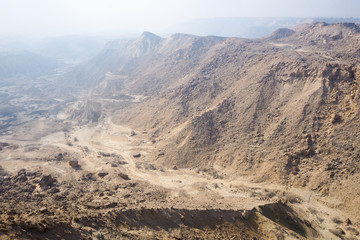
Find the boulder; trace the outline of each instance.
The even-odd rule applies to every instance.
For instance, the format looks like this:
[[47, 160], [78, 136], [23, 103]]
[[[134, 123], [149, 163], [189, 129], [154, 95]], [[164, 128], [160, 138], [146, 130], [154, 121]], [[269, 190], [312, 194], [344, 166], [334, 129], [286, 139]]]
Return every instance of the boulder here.
[[118, 176], [125, 180], [130, 180], [129, 176], [127, 174], [123, 173], [119, 173]]
[[64, 159], [64, 155], [61, 153], [60, 153], [56, 156], [56, 160], [59, 161], [63, 160]]
[[14, 182], [25, 182], [29, 179], [26, 176], [26, 170], [24, 169], [20, 169], [22, 170], [18, 171], [17, 175], [13, 177]]
[[332, 120], [331, 119], [332, 124], [334, 124], [341, 123], [342, 121], [342, 117], [341, 116], [337, 114], [334, 114], [331, 116]]
[[85, 173], [87, 174], [83, 174], [81, 179], [85, 181], [96, 181], [96, 178], [93, 173]]
[[80, 167], [79, 166], [79, 165], [77, 160], [71, 160], [68, 162], [71, 167], [75, 169]]
[[340, 228], [338, 227], [334, 229], [331, 229], [328, 231], [335, 235], [342, 239], [343, 239], [342, 236], [343, 235], [345, 235], [345, 232]]
[[345, 223], [347, 226], [352, 225], [352, 223], [350, 219], [348, 217], [345, 221]]
[[55, 185], [54, 184], [58, 181], [50, 175], [46, 175], [42, 177], [39, 183], [39, 185], [42, 189], [46, 189], [51, 187]]
[[108, 173], [106, 172], [99, 172], [98, 175], [101, 179], [102, 178], [108, 175]]
[[0, 142], [0, 147], [8, 147], [9, 145], [9, 144], [4, 142]]
[[52, 188], [47, 192], [53, 194], [60, 192], [60, 190], [58, 188], [54, 187], [55, 188]]

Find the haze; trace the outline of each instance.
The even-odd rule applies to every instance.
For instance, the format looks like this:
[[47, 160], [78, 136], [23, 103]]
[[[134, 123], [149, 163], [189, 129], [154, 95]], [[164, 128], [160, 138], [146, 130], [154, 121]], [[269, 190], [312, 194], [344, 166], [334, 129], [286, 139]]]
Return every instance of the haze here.
[[352, 17], [360, 17], [360, 2], [356, 0], [292, 0], [277, 0], [273, 1], [261, 0], [224, 0], [220, 1], [214, 0], [184, 0], [180, 1], [168, 0], [157, 0], [153, 1], [143, 0], [123, 1], [109, 0], [12, 0], [0, 0], [0, 31], [3, 36], [23, 35], [38, 36], [54, 36], [74, 34], [112, 34], [116, 32], [140, 32], [144, 31], [163, 32], [169, 31], [172, 25], [186, 21], [204, 18], [241, 17]]

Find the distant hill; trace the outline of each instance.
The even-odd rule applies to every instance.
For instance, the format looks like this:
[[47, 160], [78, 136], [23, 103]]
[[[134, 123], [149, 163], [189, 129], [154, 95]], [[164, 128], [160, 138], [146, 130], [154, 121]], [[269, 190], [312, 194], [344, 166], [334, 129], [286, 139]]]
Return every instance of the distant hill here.
[[[35, 36], [29, 37], [21, 37], [17, 36], [11, 37], [0, 37], [0, 51], [16, 52], [14, 51], [30, 52], [69, 63], [78, 63], [89, 60], [97, 54], [104, 46], [108, 42], [114, 39], [118, 39], [119, 35], [113, 36], [94, 36], [71, 35], [67, 36], [49, 37], [43, 38]], [[135, 36], [129, 35], [121, 35], [121, 38], [132, 38]]]
[[212, 19], [199, 19], [181, 23], [170, 27], [167, 32], [180, 32], [204, 36], [215, 35], [217, 36], [232, 37], [257, 38], [265, 36], [280, 28], [292, 28], [297, 25], [305, 23], [325, 22], [330, 23], [339, 23], [343, 22], [360, 23], [360, 19], [356, 18], [214, 18]]
[[93, 59], [78, 66], [63, 78], [62, 83], [73, 85], [80, 87], [89, 87], [94, 86], [104, 80], [106, 72], [115, 72], [121, 68], [125, 64], [132, 60], [146, 55], [154, 49], [162, 40], [160, 37], [148, 32], [144, 32], [141, 37], [134, 40], [122, 40], [112, 41], [106, 44], [102, 51], [99, 52]]
[[93, 57], [101, 50], [108, 41], [112, 40], [112, 37], [102, 37], [80, 36], [64, 36], [60, 37], [46, 38], [33, 45], [33, 51], [39, 54], [53, 58], [59, 59], [65, 61], [80, 62], [91, 59]]
[[17, 53], [9, 52], [2, 52], [0, 55], [0, 78], [6, 78], [21, 75], [25, 75], [28, 77], [41, 75], [50, 73], [60, 65], [60, 63], [54, 59], [29, 52], [21, 52]]

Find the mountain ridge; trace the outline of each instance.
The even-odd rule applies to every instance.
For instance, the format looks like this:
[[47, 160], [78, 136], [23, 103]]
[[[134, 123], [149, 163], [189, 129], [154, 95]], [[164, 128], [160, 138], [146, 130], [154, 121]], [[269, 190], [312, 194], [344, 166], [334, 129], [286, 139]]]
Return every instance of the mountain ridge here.
[[[249, 239], [358, 239], [360, 223], [360, 82], [359, 45], [360, 35], [358, 25], [316, 23], [297, 26], [294, 30], [280, 29], [267, 37], [256, 39], [228, 38], [212, 36], [203, 37], [186, 34], [177, 34], [164, 38], [146, 32], [135, 39], [112, 41], [94, 58], [66, 75], [67, 69], [58, 69], [59, 74], [41, 76], [19, 84], [11, 79], [1, 89], [2, 107], [0, 153], [0, 191], [4, 201], [0, 201], [0, 238], [9, 239], [57, 238], [140, 239], [226, 239], [230, 238]], [[59, 77], [66, 81], [61, 87], [55, 82]]]
[[[157, 43], [154, 48], [143, 55], [138, 55], [119, 66], [113, 73], [124, 77], [117, 94], [143, 95], [147, 97], [144, 101], [121, 107], [113, 118], [115, 123], [129, 126], [152, 134], [157, 150], [153, 156], [161, 164], [183, 167], [194, 167], [207, 166], [233, 174], [237, 172], [256, 181], [279, 182], [291, 186], [302, 186], [342, 198], [341, 193], [334, 191], [350, 178], [358, 176], [360, 172], [359, 164], [355, 160], [360, 153], [356, 131], [350, 130], [352, 125], [359, 130], [359, 86], [360, 72], [358, 62], [358, 25], [314, 23], [300, 26], [278, 38], [248, 39], [209, 37], [200, 37], [189, 35], [174, 35]], [[347, 205], [353, 205], [357, 198], [353, 198]], [[348, 145], [345, 139], [353, 139]], [[344, 153], [341, 148], [348, 149]]]
[[248, 18], [244, 17], [242, 18], [224, 18], [202, 19], [198, 19], [174, 25], [169, 28], [168, 32], [185, 32], [202, 36], [215, 35], [227, 37], [259, 38], [263, 37], [270, 34], [280, 28], [290, 28], [306, 23], [313, 24], [317, 22], [326, 22], [330, 24], [342, 23], [347, 22], [360, 24], [360, 18], [303, 18], [285, 17], [281, 18], [268, 17]]

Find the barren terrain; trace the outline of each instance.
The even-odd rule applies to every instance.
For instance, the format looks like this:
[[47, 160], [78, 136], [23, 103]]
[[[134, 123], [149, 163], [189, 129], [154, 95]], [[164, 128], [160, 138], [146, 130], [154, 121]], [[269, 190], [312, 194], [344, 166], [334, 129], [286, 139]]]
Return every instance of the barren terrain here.
[[[147, 133], [139, 133], [135, 131], [135, 135], [131, 136], [133, 130], [126, 127], [114, 124], [106, 118], [97, 125], [82, 126], [58, 131], [40, 120], [32, 125], [33, 133], [44, 132], [40, 138], [37, 134], [23, 134], [23, 138], [8, 136], [3, 137], [2, 141], [10, 144], [1, 151], [2, 166], [10, 175], [2, 179], [3, 207], [1, 228], [6, 237], [22, 239], [28, 237], [77, 239], [81, 236], [91, 236], [96, 239], [107, 238], [115, 239], [132, 238], [184, 238], [239, 238], [255, 236], [261, 238], [277, 238], [281, 236], [288, 238], [300, 239], [305, 237], [316, 238], [330, 238], [335, 236], [328, 231], [343, 226], [349, 229], [346, 233], [349, 237], [356, 236], [356, 230], [345, 225], [346, 215], [327, 203], [332, 200], [312, 191], [265, 183], [251, 183], [246, 178], [206, 168], [191, 168], [179, 169], [175, 167], [169, 168], [154, 164], [150, 156], [156, 149]], [[43, 176], [51, 176], [55, 183], [42, 187]], [[290, 218], [294, 218], [295, 226], [287, 226]], [[77, 160], [78, 166], [74, 168], [68, 163]], [[19, 191], [16, 196], [12, 195], [12, 191]], [[189, 222], [185, 219], [190, 217], [195, 219]], [[257, 218], [264, 218], [259, 223]], [[133, 156], [141, 153], [140, 157]], [[219, 231], [219, 227], [226, 231]]]
[[[12, 85], [10, 80], [1, 85], [0, 91], [4, 105], [1, 117], [0, 160], [0, 239], [359, 239], [360, 174], [359, 155], [359, 86], [358, 45], [360, 33], [359, 25], [316, 23], [297, 27], [294, 31], [281, 29], [266, 38], [253, 40], [215, 37], [201, 37], [179, 34], [164, 39], [147, 32], [135, 40], [112, 42], [94, 59], [70, 72], [66, 70], [26, 81], [20, 80]], [[85, 82], [88, 89], [77, 90]], [[77, 81], [68, 86], [73, 78]]]

